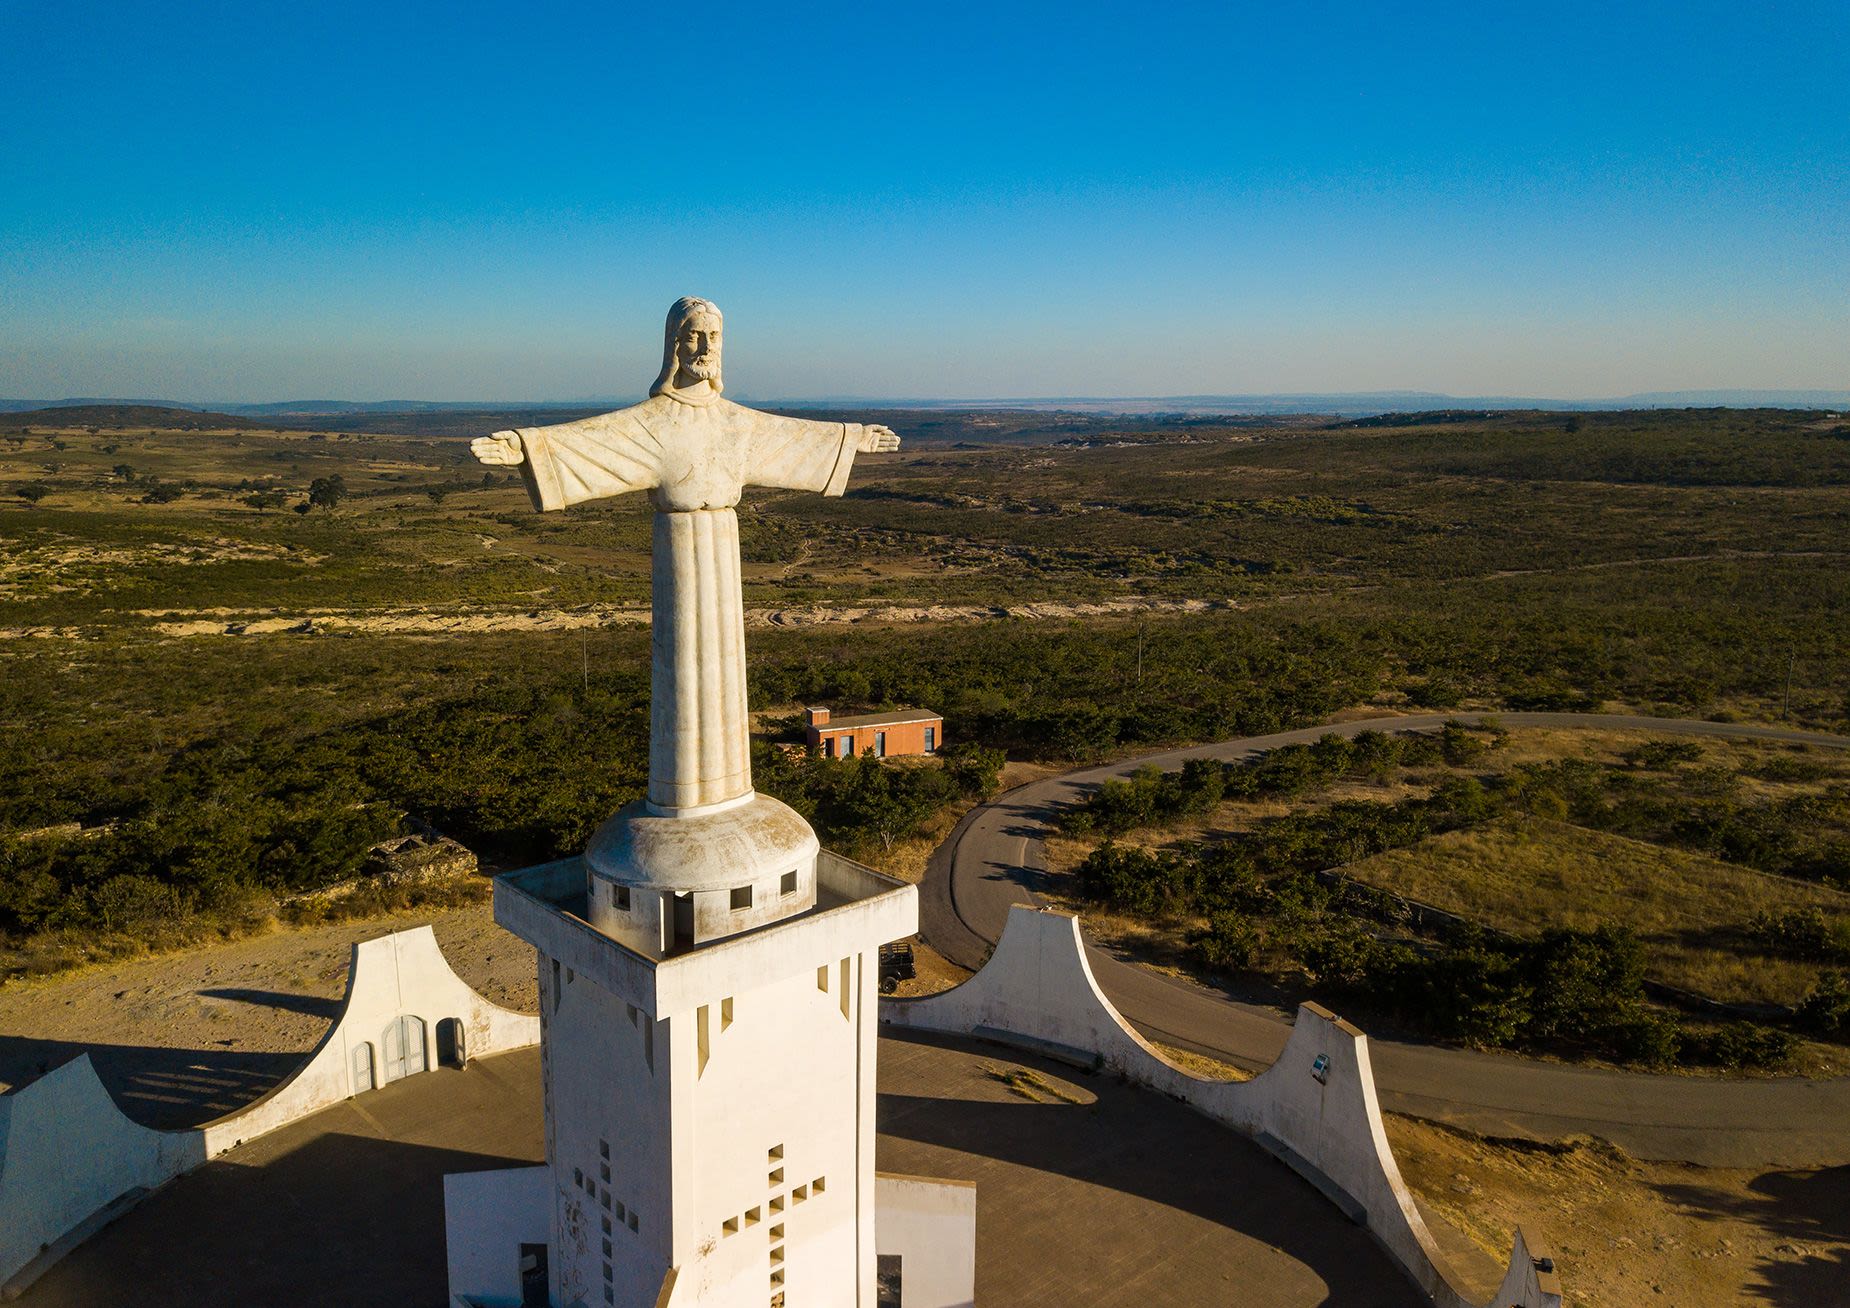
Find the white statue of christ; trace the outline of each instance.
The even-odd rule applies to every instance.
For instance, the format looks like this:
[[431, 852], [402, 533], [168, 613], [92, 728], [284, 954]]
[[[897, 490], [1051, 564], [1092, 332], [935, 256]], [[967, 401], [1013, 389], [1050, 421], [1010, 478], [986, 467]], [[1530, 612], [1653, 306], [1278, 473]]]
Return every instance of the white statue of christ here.
[[472, 451], [484, 464], [520, 467], [537, 509], [550, 510], [634, 491], [649, 490], [655, 506], [652, 567], [652, 719], [648, 811], [660, 816], [691, 816], [751, 799], [742, 601], [736, 505], [746, 484], [841, 495], [856, 453], [897, 450], [899, 439], [885, 426], [788, 418], [743, 407], [722, 397], [720, 310], [708, 300], [685, 296], [673, 305], [667, 317], [662, 370], [644, 403], [577, 422], [502, 432], [473, 441]]

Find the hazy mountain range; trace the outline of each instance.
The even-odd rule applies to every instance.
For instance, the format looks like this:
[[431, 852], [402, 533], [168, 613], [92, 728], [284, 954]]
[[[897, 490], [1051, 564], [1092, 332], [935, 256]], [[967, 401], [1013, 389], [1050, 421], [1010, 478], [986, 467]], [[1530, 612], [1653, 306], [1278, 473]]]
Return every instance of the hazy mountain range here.
[[[1606, 410], [1611, 409], [1709, 407], [1828, 409], [1850, 408], [1850, 390], [1719, 389], [1653, 392], [1598, 399], [1560, 399], [1507, 396], [1460, 396], [1420, 391], [1144, 397], [1049, 397], [1002, 399], [891, 399], [848, 396], [792, 397], [737, 396], [742, 400], [783, 408], [804, 407], [946, 410], [1013, 410], [1140, 415], [1236, 415], [1310, 413], [1352, 416], [1447, 409]], [[303, 400], [260, 403], [186, 402], [150, 398], [78, 397], [51, 400], [0, 398], [0, 413], [82, 406], [135, 406], [199, 410], [251, 418], [295, 418], [388, 413], [431, 413], [502, 410], [591, 409], [612, 408], [635, 402], [641, 396], [604, 396], [562, 401], [449, 402], [421, 400]]]

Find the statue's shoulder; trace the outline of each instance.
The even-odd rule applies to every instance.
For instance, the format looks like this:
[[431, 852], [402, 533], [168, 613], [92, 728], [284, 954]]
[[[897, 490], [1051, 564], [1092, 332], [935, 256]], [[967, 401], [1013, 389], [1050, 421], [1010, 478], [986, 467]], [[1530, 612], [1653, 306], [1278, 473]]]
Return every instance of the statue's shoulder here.
[[[611, 411], [582, 420], [583, 427], [614, 436], [633, 436], [647, 431], [652, 411], [658, 404], [659, 396], [628, 407]], [[567, 427], [575, 424], [560, 424]]]
[[757, 430], [770, 430], [789, 425], [793, 420], [777, 414], [737, 403], [722, 396], [711, 402], [707, 407], [714, 418], [736, 429]]

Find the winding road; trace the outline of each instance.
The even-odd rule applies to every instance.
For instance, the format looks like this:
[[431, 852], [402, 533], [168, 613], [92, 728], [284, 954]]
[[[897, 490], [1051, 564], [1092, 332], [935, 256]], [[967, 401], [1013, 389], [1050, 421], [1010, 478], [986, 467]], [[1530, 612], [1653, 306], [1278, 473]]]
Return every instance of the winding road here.
[[[1728, 1167], [1850, 1165], [1850, 1077], [1829, 1080], [1721, 1078], [1630, 1073], [1391, 1040], [1372, 1040], [1371, 1048], [1381, 1102], [1389, 1110], [1454, 1124], [1487, 1135], [1552, 1140], [1581, 1133], [1606, 1138], [1637, 1157]], [[1335, 732], [1433, 730], [1450, 721], [1474, 722], [1491, 715], [1508, 727], [1628, 729], [1850, 749], [1850, 738], [1757, 725], [1616, 715], [1560, 713], [1446, 713], [1354, 721], [1156, 753], [1029, 783], [969, 812], [934, 854], [920, 890], [921, 938], [965, 969], [979, 968], [1004, 927], [1011, 905], [1035, 903], [1045, 872], [1043, 839], [1056, 812], [1102, 782], [1151, 765], [1170, 770], [1193, 758], [1235, 759]], [[1091, 968], [1109, 999], [1148, 1037], [1257, 1070], [1270, 1064], [1284, 1047], [1290, 1024], [1272, 1009], [1242, 1002], [1198, 984], [1149, 971], [1089, 945]]]

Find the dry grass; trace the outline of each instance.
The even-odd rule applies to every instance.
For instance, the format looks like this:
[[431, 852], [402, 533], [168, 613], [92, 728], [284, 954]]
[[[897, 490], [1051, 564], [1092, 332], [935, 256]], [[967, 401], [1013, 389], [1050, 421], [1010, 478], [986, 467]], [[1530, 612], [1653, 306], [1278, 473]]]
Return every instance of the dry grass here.
[[1011, 1093], [1035, 1103], [1062, 1102], [1083, 1107], [1097, 1100], [1091, 1093], [1069, 1083], [1050, 1079], [1036, 1070], [1015, 1065], [1001, 1066], [986, 1063], [982, 1065], [982, 1073], [989, 1079], [1004, 1085]]
[[901, 982], [893, 994], [899, 998], [916, 998], [938, 993], [953, 988], [968, 979], [971, 974], [945, 958], [923, 941], [915, 937], [911, 941], [914, 954], [915, 975], [912, 979]]
[[1253, 1073], [1239, 1066], [1212, 1057], [1159, 1042], [1152, 1041], [1153, 1046], [1171, 1063], [1194, 1076], [1209, 1080], [1240, 1082], [1252, 1079]]
[[1647, 1302], [1690, 1308], [1730, 1308], [1744, 1304], [1824, 1304], [1842, 1301], [1844, 1269], [1850, 1262], [1850, 1233], [1842, 1214], [1850, 1210], [1850, 1169], [1734, 1170], [1640, 1161], [1601, 1141], [1578, 1139], [1553, 1146], [1494, 1140], [1429, 1122], [1389, 1115], [1386, 1129], [1401, 1171], [1425, 1210], [1438, 1216], [1496, 1264], [1505, 1264], [1517, 1224], [1552, 1247], [1568, 1301], [1582, 1308], [1629, 1308]]
[[1508, 931], [1536, 931], [1552, 925], [1588, 929], [1607, 923], [1630, 927], [1646, 941], [1650, 973], [1660, 980], [1724, 1000], [1793, 1003], [1802, 998], [1819, 973], [1816, 965], [1763, 956], [1740, 939], [1739, 930], [1754, 913], [1818, 907], [1830, 915], [1850, 914], [1850, 894], [1774, 876], [1697, 855], [1539, 818], [1511, 818], [1429, 839], [1409, 849], [1391, 851], [1348, 866], [1345, 872], [1359, 880]]

